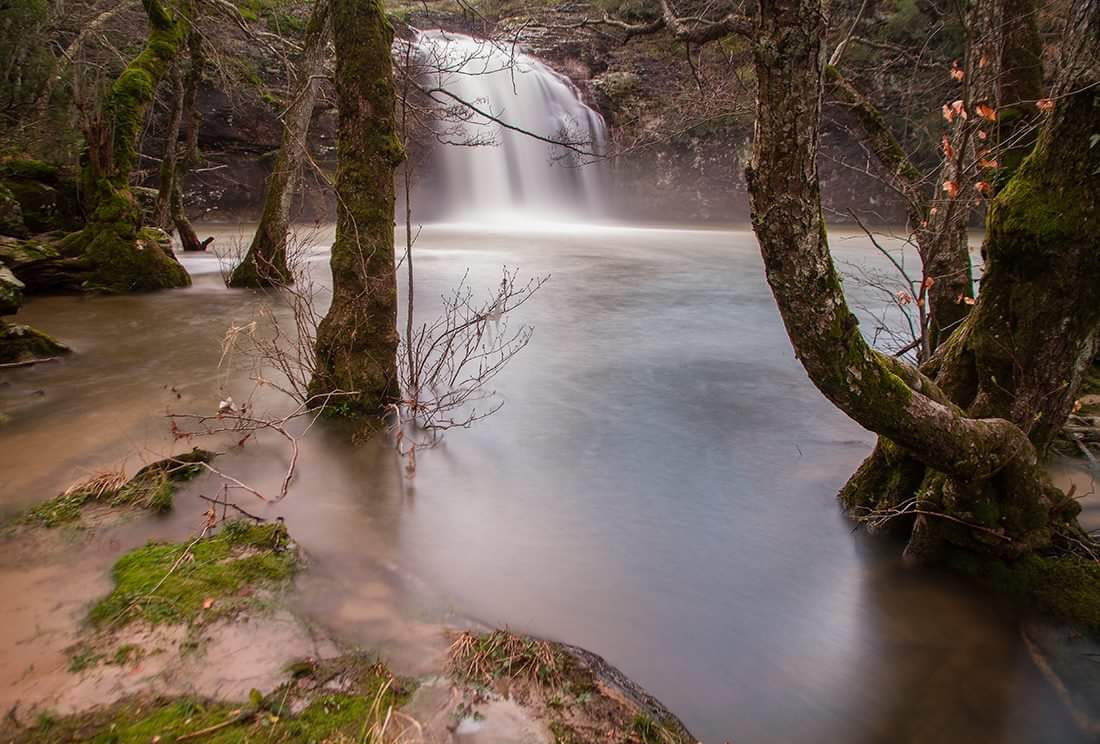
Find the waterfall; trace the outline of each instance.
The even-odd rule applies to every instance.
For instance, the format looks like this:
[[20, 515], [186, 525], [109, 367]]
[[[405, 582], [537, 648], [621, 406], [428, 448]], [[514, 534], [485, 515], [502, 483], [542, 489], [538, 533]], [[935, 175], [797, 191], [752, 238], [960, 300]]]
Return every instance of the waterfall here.
[[604, 165], [593, 153], [601, 153], [606, 143], [606, 129], [602, 116], [582, 102], [572, 81], [535, 59], [508, 46], [445, 31], [420, 31], [413, 42], [415, 56], [422, 69], [421, 83], [439, 106], [442, 116], [434, 125], [436, 141], [430, 166], [433, 216], [464, 220], [491, 221], [568, 221], [602, 215], [605, 200]]

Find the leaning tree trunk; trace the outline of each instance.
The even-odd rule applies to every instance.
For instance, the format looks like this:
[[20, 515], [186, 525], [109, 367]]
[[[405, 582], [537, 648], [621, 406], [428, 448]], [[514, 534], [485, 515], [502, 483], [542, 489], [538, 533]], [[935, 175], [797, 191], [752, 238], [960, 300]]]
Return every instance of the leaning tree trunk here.
[[[184, 252], [193, 252], [205, 250], [212, 237], [204, 242], [200, 241], [188, 217], [182, 196], [183, 182], [186, 175], [198, 161], [198, 134], [202, 116], [196, 106], [198, 89], [204, 73], [205, 59], [202, 37], [192, 25], [188, 37], [188, 46], [190, 58], [190, 67], [183, 83], [181, 102], [181, 116], [184, 134], [184, 150], [182, 158], [178, 158], [172, 180], [169, 202], [169, 213]], [[192, 24], [195, 18], [196, 7], [191, 3]]]
[[232, 272], [228, 284], [235, 287], [292, 284], [294, 277], [287, 260], [287, 241], [290, 211], [303, 163], [306, 157], [308, 134], [323, 71], [331, 29], [328, 0], [318, 0], [314, 6], [308, 26], [304, 50], [298, 64], [299, 81], [298, 92], [287, 112], [282, 142], [273, 170], [268, 180], [261, 219], [245, 258]]
[[169, 78], [171, 85], [171, 98], [168, 124], [165, 136], [165, 143], [159, 173], [159, 186], [154, 209], [154, 223], [167, 232], [172, 226], [171, 204], [173, 192], [176, 188], [178, 172], [178, 143], [184, 111], [184, 85], [178, 63], [170, 71]]
[[336, 87], [339, 112], [337, 190], [338, 213], [336, 237], [331, 252], [333, 295], [331, 307], [317, 330], [315, 374], [310, 386], [310, 395], [347, 394], [330, 401], [333, 408], [356, 418], [377, 421], [399, 394], [396, 361], [398, 338], [396, 326], [397, 294], [394, 255], [394, 171], [405, 156], [396, 132], [394, 79], [391, 56], [393, 32], [379, 0], [332, 0], [332, 18], [336, 51]]
[[79, 260], [86, 267], [82, 279], [87, 288], [111, 291], [132, 291], [184, 286], [190, 284], [190, 277], [172, 254], [170, 244], [161, 230], [143, 226], [142, 213], [130, 189], [130, 177], [138, 161], [140, 137], [146, 114], [161, 80], [176, 61], [186, 24], [183, 19], [174, 18], [159, 0], [143, 0], [150, 26], [148, 39], [142, 52], [132, 60], [111, 87], [99, 118], [86, 132], [87, 151], [81, 179], [89, 219], [85, 228], [62, 239], [57, 246], [63, 256]]
[[[936, 379], [869, 349], [848, 306], [827, 247], [816, 166], [823, 63], [824, 18], [820, 0], [761, 0], [755, 56], [758, 85], [756, 132], [749, 182], [753, 219], [769, 281], [796, 353], [815, 385], [844, 412], [881, 437], [877, 473], [860, 472], [859, 507], [882, 506], [912, 520], [909, 555], [929, 559], [947, 544], [1006, 557], [1020, 556], [1049, 546], [1059, 532], [1076, 530], [1077, 503], [1049, 485], [1038, 460], [1052, 432], [1065, 420], [1083, 367], [1091, 358], [1100, 321], [1100, 288], [1095, 283], [1100, 255], [1097, 203], [1100, 198], [1100, 148], [1084, 153], [1096, 116], [1095, 63], [1082, 68], [1067, 90], [1071, 92], [1048, 122], [1036, 150], [991, 208], [986, 250], [990, 264], [976, 308], [943, 349]], [[1095, 27], [1084, 59], [1098, 60]], [[879, 504], [876, 487], [893, 492], [894, 503]]]

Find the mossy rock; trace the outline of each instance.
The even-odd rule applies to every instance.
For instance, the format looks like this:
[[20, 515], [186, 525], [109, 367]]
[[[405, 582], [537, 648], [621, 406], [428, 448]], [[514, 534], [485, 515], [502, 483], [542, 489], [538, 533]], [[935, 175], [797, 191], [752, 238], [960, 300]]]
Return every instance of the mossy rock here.
[[59, 258], [59, 252], [48, 243], [40, 239], [22, 240], [6, 236], [0, 236], [0, 261], [17, 273], [23, 265]]
[[62, 172], [59, 167], [43, 161], [31, 159], [16, 159], [0, 161], [0, 177], [24, 180], [38, 181], [56, 185], [62, 178]]
[[51, 528], [77, 524], [85, 507], [95, 503], [118, 507], [134, 507], [155, 512], [165, 512], [171, 509], [177, 484], [190, 480], [204, 471], [203, 464], [213, 460], [215, 453], [195, 447], [190, 451], [146, 465], [128, 480], [119, 472], [106, 471], [75, 484], [56, 497], [30, 510], [20, 519], [21, 523]]
[[85, 283], [87, 289], [117, 293], [185, 287], [191, 284], [190, 276], [172, 253], [171, 240], [164, 231], [154, 227], [142, 227], [134, 234], [128, 224], [121, 222], [110, 225], [91, 225], [72, 239], [66, 238], [59, 246], [63, 254], [75, 252], [90, 262], [92, 266]]
[[629, 71], [612, 71], [592, 80], [592, 85], [613, 101], [625, 98], [637, 91], [641, 80], [638, 75]]
[[25, 285], [0, 261], [0, 315], [8, 315], [16, 313], [22, 303]]
[[208, 622], [257, 604], [253, 589], [274, 589], [287, 582], [299, 566], [297, 554], [282, 523], [254, 524], [238, 520], [224, 523], [215, 535], [179, 544], [152, 543], [128, 552], [116, 562], [112, 572], [115, 583], [113, 591], [90, 610], [89, 619], [95, 627], [115, 627], [139, 620], [152, 624], [191, 624]]
[[0, 363], [7, 364], [49, 358], [68, 353], [69, 349], [48, 335], [26, 325], [7, 323], [0, 321]]

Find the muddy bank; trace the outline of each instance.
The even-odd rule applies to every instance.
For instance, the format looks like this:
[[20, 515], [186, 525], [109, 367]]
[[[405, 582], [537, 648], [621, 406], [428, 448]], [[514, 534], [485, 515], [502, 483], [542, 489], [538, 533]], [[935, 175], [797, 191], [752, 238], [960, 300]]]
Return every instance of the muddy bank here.
[[[173, 474], [162, 460], [145, 467], [129, 482], [97, 476], [11, 521], [4, 528], [1, 572], [6, 586], [21, 572], [23, 601], [12, 614], [0, 653], [6, 660], [0, 681], [0, 702], [8, 713], [0, 728], [0, 741], [29, 743], [97, 740], [104, 735], [117, 742], [242, 741], [511, 742], [689, 742], [695, 740], [672, 713], [598, 656], [578, 648], [508, 633], [439, 623], [425, 624], [419, 632], [430, 639], [410, 665], [408, 650], [396, 659], [400, 676], [385, 657], [320, 628], [294, 601], [311, 579], [310, 558], [280, 520], [247, 519], [228, 508], [208, 507], [195, 534], [176, 542], [141, 542], [143, 535], [158, 533], [156, 513], [172, 509], [172, 492], [155, 503], [116, 495], [148, 491], [151, 474]], [[365, 615], [394, 613], [383, 594]], [[186, 469], [206, 460], [189, 453], [171, 460]]]

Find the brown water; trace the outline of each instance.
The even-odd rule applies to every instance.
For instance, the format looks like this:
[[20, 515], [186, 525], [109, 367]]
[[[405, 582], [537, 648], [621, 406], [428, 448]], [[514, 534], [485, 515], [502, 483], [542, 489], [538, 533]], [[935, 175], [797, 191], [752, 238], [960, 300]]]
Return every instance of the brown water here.
[[[495, 382], [505, 408], [473, 430], [451, 433], [437, 449], [420, 455], [415, 480], [404, 479], [399, 459], [383, 442], [353, 448], [321, 423], [304, 439], [301, 464], [288, 499], [255, 511], [282, 517], [313, 559], [295, 603], [308, 618], [346, 640], [382, 649], [411, 674], [440, 649], [437, 622], [467, 618], [576, 644], [601, 654], [661, 699], [705, 742], [1073, 742], [1081, 739], [1021, 644], [1014, 617], [988, 598], [945, 577], [902, 568], [897, 547], [855, 532], [836, 507], [834, 493], [869, 450], [873, 438], [837, 412], [810, 386], [789, 347], [763, 276], [754, 238], [745, 231], [429, 226], [419, 239], [418, 300], [423, 311], [469, 267], [472, 285], [492, 289], [504, 264], [554, 276], [521, 317], [536, 328], [532, 343]], [[244, 390], [241, 379], [219, 388], [219, 343], [229, 322], [251, 318], [257, 295], [223, 288], [214, 256], [184, 258], [196, 281], [191, 289], [142, 296], [34, 299], [19, 317], [59, 336], [79, 352], [69, 359], [0, 376], [0, 410], [12, 419], [0, 427], [0, 508], [9, 513], [43, 500], [89, 469], [124, 461], [130, 466], [171, 450], [165, 411], [211, 410], [224, 393]], [[187, 491], [171, 518], [126, 527], [113, 543], [74, 548], [83, 572], [25, 573], [15, 561], [0, 567], [0, 610], [6, 618], [40, 594], [24, 624], [55, 613], [71, 621], [105, 585], [111, 555], [148, 533], [179, 537], [193, 528], [206, 505]], [[269, 493], [276, 491], [289, 453], [273, 438], [221, 459], [221, 468]], [[16, 688], [38, 642], [29, 626], [0, 642], [0, 684]], [[863, 240], [834, 236], [834, 250], [845, 261], [879, 261]], [[327, 232], [314, 248], [313, 266], [324, 275]], [[213, 495], [214, 480], [199, 479], [191, 489]], [[217, 229], [219, 245], [243, 231]]]

